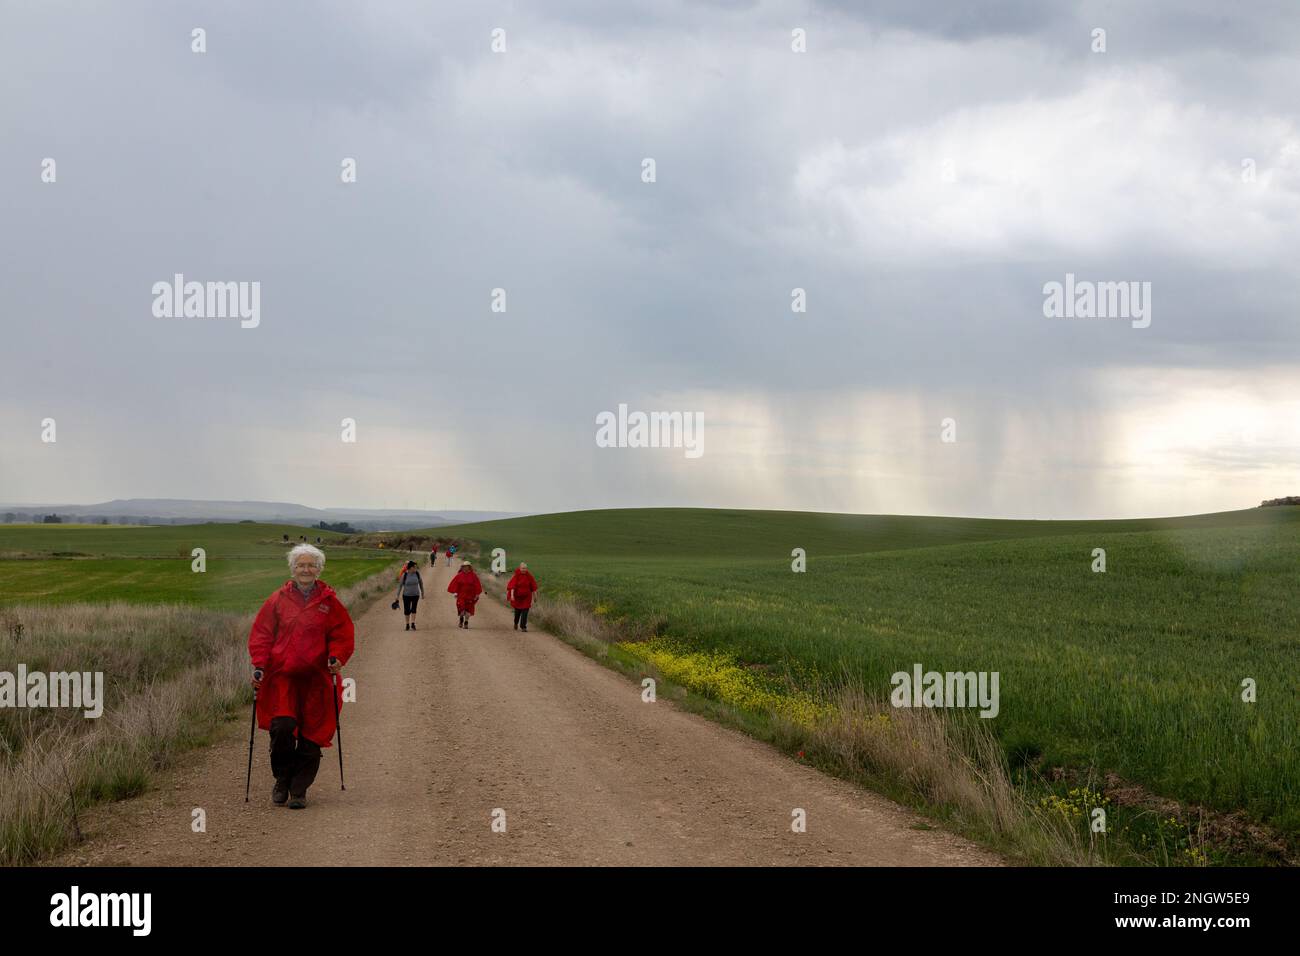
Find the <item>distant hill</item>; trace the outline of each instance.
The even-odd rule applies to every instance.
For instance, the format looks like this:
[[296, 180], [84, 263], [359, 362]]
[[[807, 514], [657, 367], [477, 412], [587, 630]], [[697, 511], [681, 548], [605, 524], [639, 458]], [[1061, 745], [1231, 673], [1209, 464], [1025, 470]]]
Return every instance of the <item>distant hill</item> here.
[[510, 512], [456, 511], [435, 512], [407, 509], [314, 508], [288, 502], [240, 501], [136, 498], [114, 500], [92, 504], [0, 504], [0, 514], [6, 522], [40, 522], [47, 515], [56, 515], [65, 522], [163, 524], [187, 524], [207, 521], [232, 522], [247, 520], [312, 527], [323, 521], [332, 524], [344, 521], [359, 530], [376, 531], [436, 527], [472, 521], [492, 520], [515, 516]]
[[655, 509], [614, 509], [535, 515], [484, 523], [461, 523], [455, 533], [489, 546], [501, 545], [512, 553], [675, 559], [705, 556], [741, 559], [775, 551], [786, 554], [795, 546], [820, 555], [848, 554], [1050, 536], [1215, 529], [1235, 527], [1293, 528], [1300, 525], [1300, 514], [1287, 509], [1256, 509], [1168, 518], [1092, 520], [1026, 520], [712, 509], [659, 508]]

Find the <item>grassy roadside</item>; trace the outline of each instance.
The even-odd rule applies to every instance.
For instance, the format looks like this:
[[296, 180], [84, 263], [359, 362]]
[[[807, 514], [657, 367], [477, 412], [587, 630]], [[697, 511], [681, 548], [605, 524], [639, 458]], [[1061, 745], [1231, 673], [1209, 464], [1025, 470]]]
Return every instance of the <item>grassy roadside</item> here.
[[[826, 681], [813, 672], [796, 674], [744, 661], [726, 650], [664, 638], [662, 620], [652, 615], [611, 615], [609, 606], [588, 604], [574, 594], [547, 592], [545, 582], [534, 613], [536, 624], [634, 681], [654, 677], [660, 694], [684, 707], [770, 743], [797, 759], [891, 797], [941, 824], [1019, 862], [1034, 865], [1156, 865], [1273, 864], [1294, 862], [1294, 849], [1281, 836], [1237, 814], [1216, 813], [1199, 806], [1162, 799], [1112, 775], [1086, 771], [1044, 772], [1034, 765], [1032, 748], [1019, 755], [988, 732], [987, 725], [943, 710], [901, 710], [841, 673]], [[502, 597], [506, 578], [483, 577], [489, 593]], [[1092, 831], [1098, 807], [1104, 811], [1105, 833]]]
[[[89, 805], [140, 795], [183, 751], [206, 744], [223, 721], [244, 713], [250, 701], [246, 641], [253, 614], [173, 605], [114, 604], [18, 605], [5, 609], [9, 625], [0, 635], [5, 658], [24, 661], [29, 672], [101, 671], [105, 674], [104, 713], [96, 720], [83, 719], [81, 711], [0, 709], [0, 864], [21, 866], [80, 841], [80, 813]], [[390, 594], [396, 563], [385, 563], [380, 570], [338, 591], [355, 620], [375, 600]]]

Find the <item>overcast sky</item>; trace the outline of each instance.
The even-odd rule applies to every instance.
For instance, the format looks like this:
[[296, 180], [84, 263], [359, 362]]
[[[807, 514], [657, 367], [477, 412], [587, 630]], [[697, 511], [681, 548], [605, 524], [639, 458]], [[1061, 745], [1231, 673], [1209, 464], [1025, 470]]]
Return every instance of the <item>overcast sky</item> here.
[[[122, 496], [286, 500], [313, 506], [534, 511], [676, 505], [1049, 518], [1160, 515], [1232, 509], [1300, 491], [1300, 4], [1263, 0], [1239, 8], [1208, 0], [1121, 2], [579, 2], [385, 3], [0, 3], [0, 501], [88, 503]], [[702, 413], [705, 450], [597, 447], [596, 416], [623, 403], [634, 410]], [[1070, 274], [1091, 282], [1150, 282], [1150, 319], [1045, 317], [1043, 286]], [[154, 282], [260, 282], [260, 321], [154, 316]], [[356, 442], [341, 440], [342, 419], [356, 419]], [[356, 183], [341, 182], [344, 159], [356, 160]], [[807, 312], [792, 312], [793, 289], [805, 289]], [[194, 28], [206, 30], [206, 53], [192, 52]], [[506, 312], [491, 311], [494, 288], [506, 290]], [[56, 420], [56, 442], [41, 441], [45, 418]]]

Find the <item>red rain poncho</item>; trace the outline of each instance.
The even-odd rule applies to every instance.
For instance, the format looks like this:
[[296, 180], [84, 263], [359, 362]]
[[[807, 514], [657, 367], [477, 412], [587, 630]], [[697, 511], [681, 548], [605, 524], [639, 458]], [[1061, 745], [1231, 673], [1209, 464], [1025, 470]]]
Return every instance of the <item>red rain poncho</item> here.
[[331, 656], [346, 664], [354, 650], [354, 624], [333, 588], [319, 579], [309, 599], [304, 600], [295, 583], [290, 579], [263, 604], [252, 625], [248, 645], [253, 666], [265, 671], [256, 707], [258, 726], [269, 730], [271, 718], [286, 716], [296, 719], [298, 735], [327, 748], [335, 733], [335, 694], [341, 706], [341, 680], [336, 685], [326, 663]]
[[538, 589], [537, 583], [530, 571], [517, 569], [512, 576], [507, 585], [507, 590], [511, 606], [516, 609], [525, 609], [531, 607], [533, 595]]
[[456, 604], [458, 613], [473, 616], [475, 612], [475, 605], [483, 589], [482, 583], [473, 569], [465, 567], [453, 576], [447, 588], [448, 592], [456, 595]]

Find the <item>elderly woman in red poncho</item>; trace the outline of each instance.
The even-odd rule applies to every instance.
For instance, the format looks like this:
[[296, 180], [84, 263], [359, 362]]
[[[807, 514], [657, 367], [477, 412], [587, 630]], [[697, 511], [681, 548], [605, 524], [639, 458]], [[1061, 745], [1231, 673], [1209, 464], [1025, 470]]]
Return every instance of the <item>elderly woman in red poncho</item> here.
[[310, 544], [299, 544], [287, 556], [293, 577], [267, 599], [253, 622], [248, 643], [253, 669], [252, 685], [257, 689], [256, 709], [258, 726], [270, 732], [272, 772], [275, 778], [271, 801], [297, 810], [306, 807], [306, 791], [316, 777], [323, 747], [329, 747], [336, 730], [336, 707], [341, 704], [341, 690], [334, 678], [354, 652], [354, 624], [334, 589], [318, 578], [325, 564], [325, 554]]
[[447, 588], [448, 592], [456, 595], [456, 605], [458, 616], [458, 627], [469, 629], [469, 617], [474, 615], [476, 604], [483, 590], [482, 583], [472, 568], [470, 560], [463, 560], [457, 574], [453, 576]]

